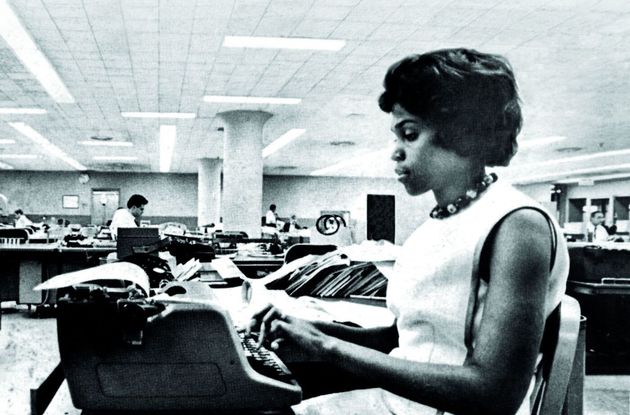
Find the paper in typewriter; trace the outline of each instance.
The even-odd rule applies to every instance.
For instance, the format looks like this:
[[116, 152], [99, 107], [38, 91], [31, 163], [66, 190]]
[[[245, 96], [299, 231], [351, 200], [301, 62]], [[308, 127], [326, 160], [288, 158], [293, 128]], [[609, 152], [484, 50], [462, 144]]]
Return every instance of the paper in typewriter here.
[[137, 265], [127, 262], [117, 262], [102, 265], [73, 272], [58, 275], [34, 287], [34, 290], [38, 290], [58, 289], [97, 280], [109, 280], [128, 281], [137, 285], [142, 289], [148, 297], [150, 290], [149, 278], [143, 269]]

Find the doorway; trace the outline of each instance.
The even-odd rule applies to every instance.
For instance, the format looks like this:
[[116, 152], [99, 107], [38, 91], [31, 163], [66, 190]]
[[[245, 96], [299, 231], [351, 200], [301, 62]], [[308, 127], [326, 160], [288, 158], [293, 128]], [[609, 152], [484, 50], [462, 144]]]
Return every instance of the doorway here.
[[107, 221], [111, 219], [114, 213], [120, 206], [120, 193], [118, 189], [92, 189], [91, 221], [92, 224], [99, 225], [106, 225]]

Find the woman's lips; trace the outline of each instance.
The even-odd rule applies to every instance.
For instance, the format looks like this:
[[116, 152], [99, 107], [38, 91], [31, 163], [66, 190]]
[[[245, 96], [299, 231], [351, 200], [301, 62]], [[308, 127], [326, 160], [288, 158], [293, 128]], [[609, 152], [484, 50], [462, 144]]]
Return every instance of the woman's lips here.
[[402, 180], [406, 179], [409, 175], [409, 171], [407, 169], [397, 168], [396, 170], [395, 168], [395, 173], [397, 176], [397, 180]]

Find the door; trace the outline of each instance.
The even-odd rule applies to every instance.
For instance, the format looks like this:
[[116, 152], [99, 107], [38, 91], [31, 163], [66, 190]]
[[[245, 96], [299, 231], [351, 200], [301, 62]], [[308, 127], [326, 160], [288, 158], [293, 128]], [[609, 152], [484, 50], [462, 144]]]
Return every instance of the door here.
[[379, 240], [383, 239], [395, 243], [395, 197], [392, 195], [375, 195], [367, 194], [367, 240]]
[[91, 221], [92, 224], [99, 225], [106, 225], [108, 221], [112, 218], [113, 214], [120, 206], [119, 190], [100, 190], [92, 189]]

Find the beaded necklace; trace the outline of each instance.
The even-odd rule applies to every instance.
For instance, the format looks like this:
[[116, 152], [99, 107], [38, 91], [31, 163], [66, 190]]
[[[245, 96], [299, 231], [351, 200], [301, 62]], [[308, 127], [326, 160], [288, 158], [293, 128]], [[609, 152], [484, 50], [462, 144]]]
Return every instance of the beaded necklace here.
[[497, 181], [498, 177], [495, 173], [491, 173], [485, 175], [481, 181], [475, 185], [473, 189], [467, 190], [464, 195], [459, 197], [444, 207], [437, 205], [431, 210], [430, 217], [436, 219], [443, 219], [453, 215], [470, 204], [474, 200], [493, 183]]

